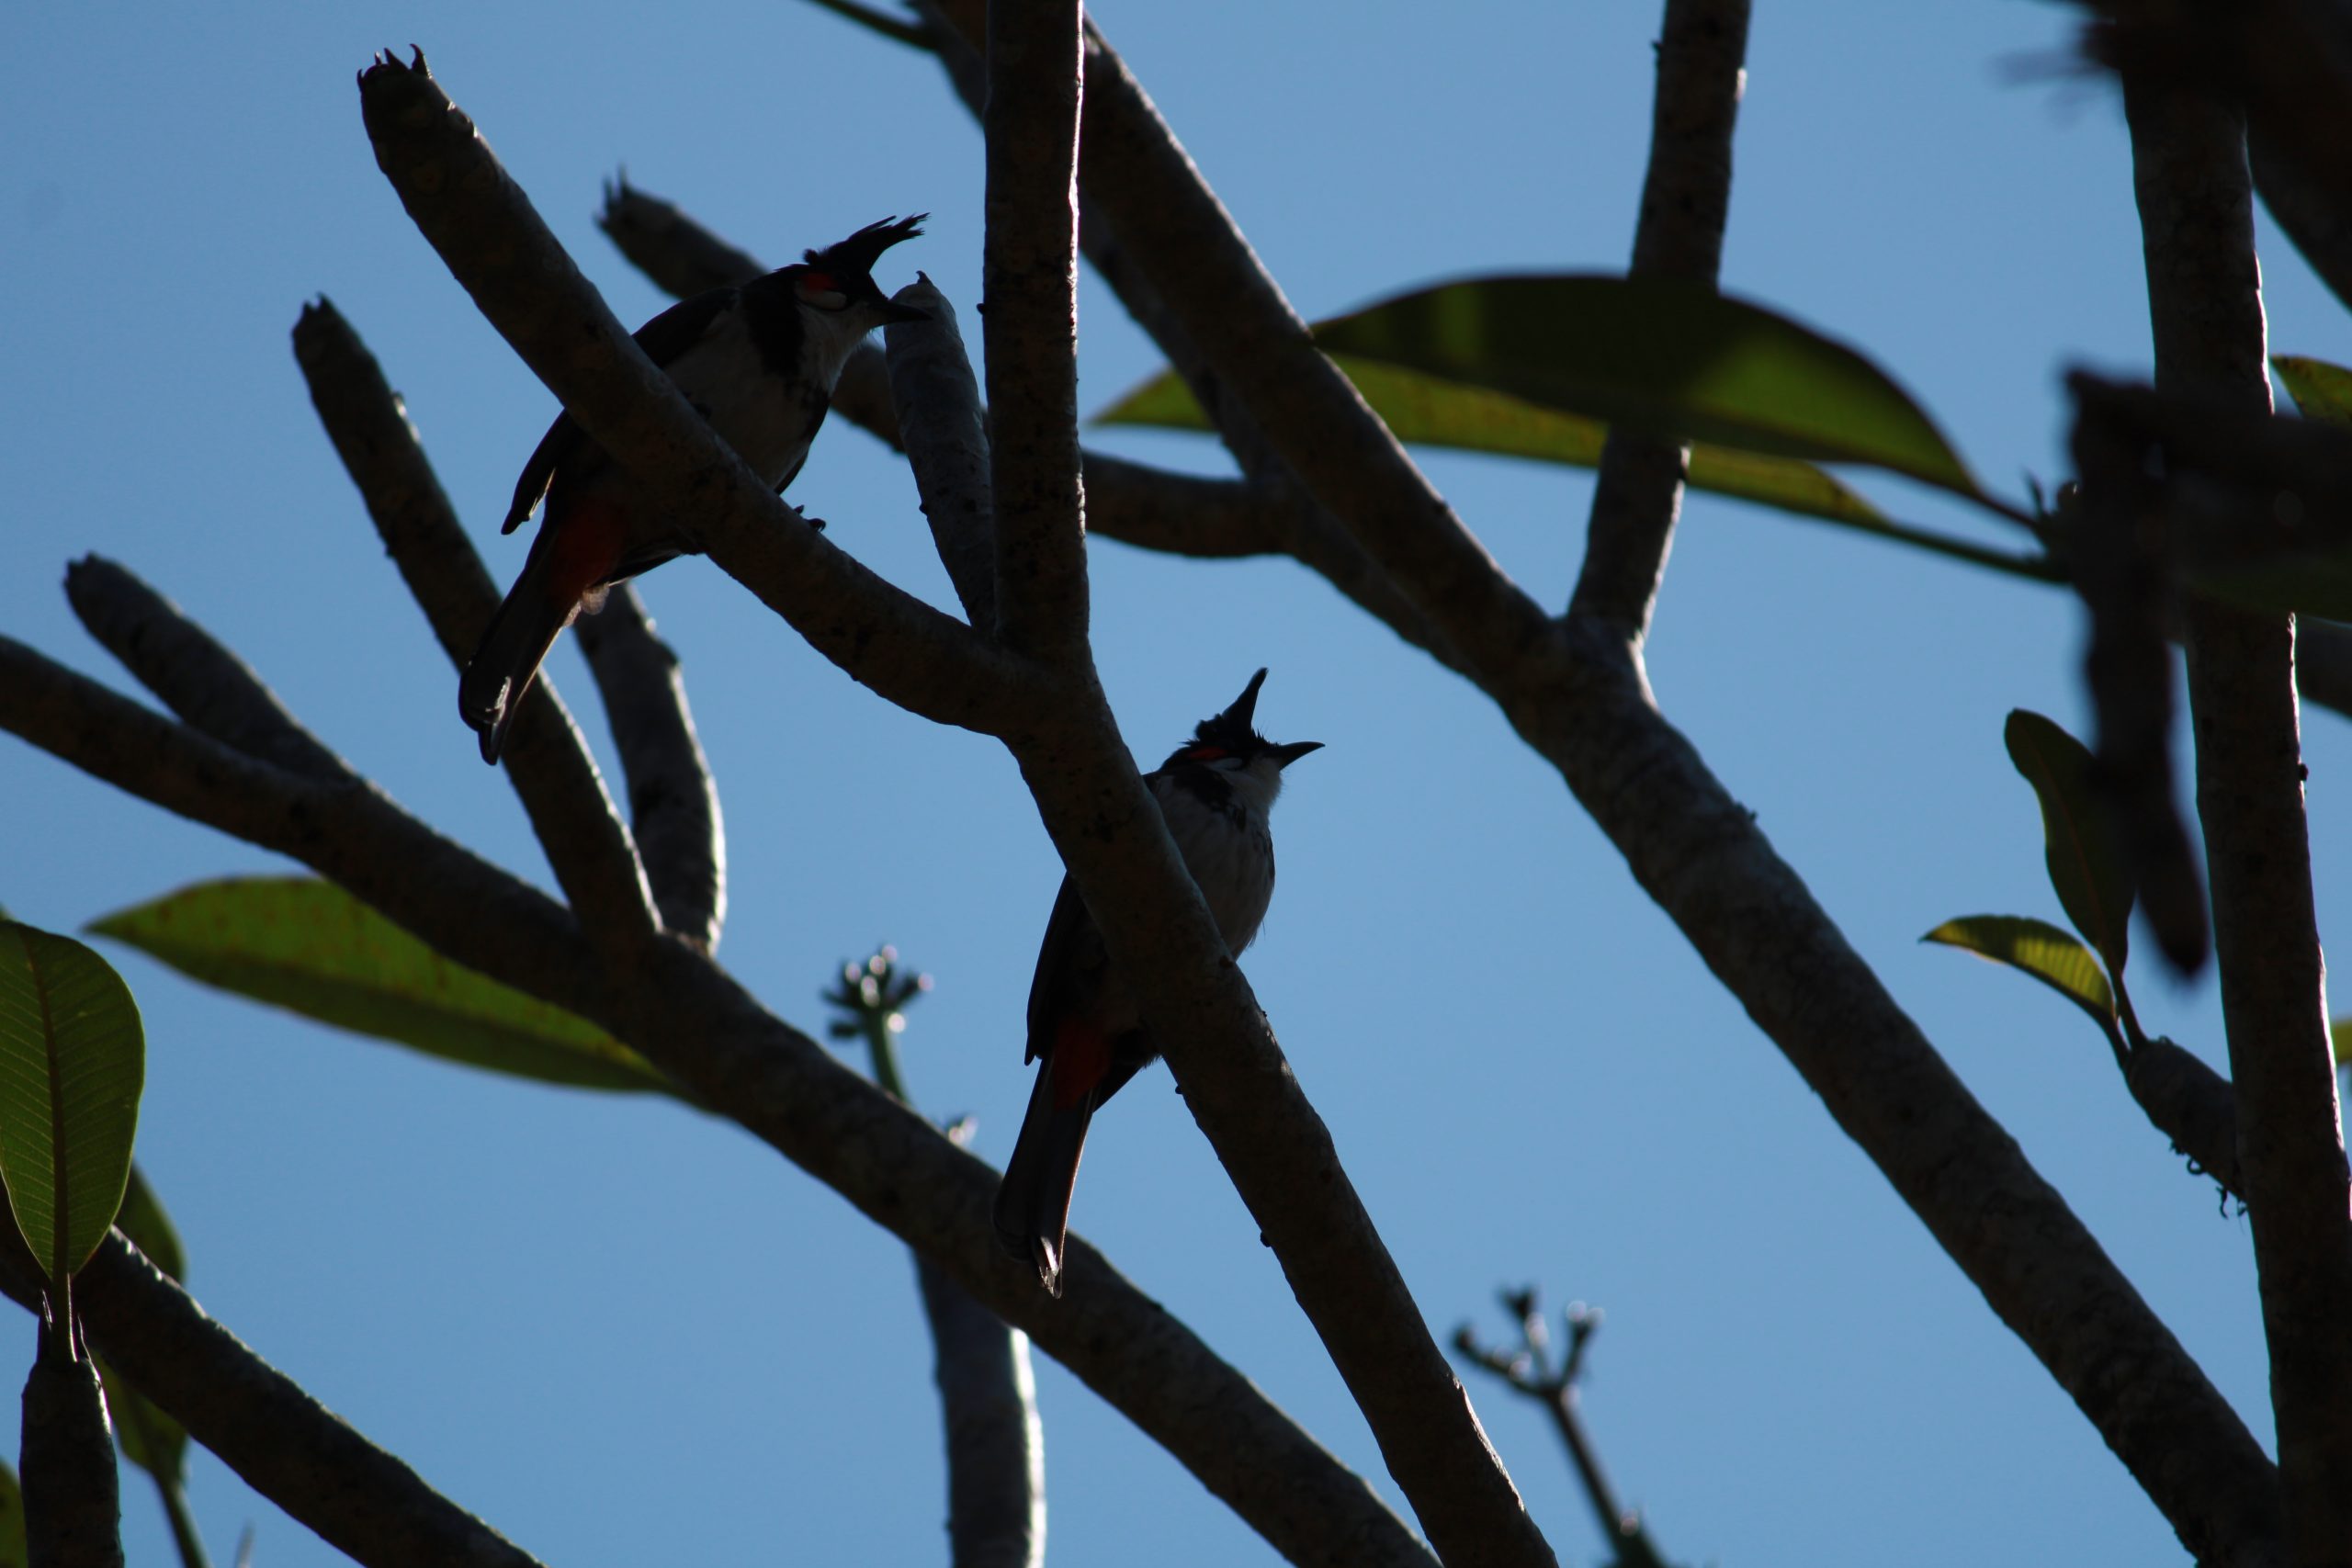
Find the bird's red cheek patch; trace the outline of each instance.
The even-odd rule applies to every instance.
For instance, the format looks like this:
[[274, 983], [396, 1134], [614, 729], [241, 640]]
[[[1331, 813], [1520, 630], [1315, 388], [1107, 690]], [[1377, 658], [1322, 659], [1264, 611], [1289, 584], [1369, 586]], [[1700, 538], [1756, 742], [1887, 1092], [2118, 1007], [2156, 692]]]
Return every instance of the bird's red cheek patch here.
[[1193, 748], [1183, 753], [1187, 760], [1203, 762], [1211, 762], [1227, 758], [1230, 753], [1224, 748], [1205, 745]]
[[1054, 1104], [1057, 1110], [1069, 1110], [1082, 1102], [1107, 1075], [1110, 1063], [1109, 1041], [1101, 1032], [1077, 1021], [1065, 1020], [1057, 1030], [1048, 1067], [1053, 1076]]
[[551, 542], [550, 587], [566, 603], [577, 603], [617, 566], [626, 536], [626, 518], [617, 507], [592, 502], [577, 504], [568, 509]]

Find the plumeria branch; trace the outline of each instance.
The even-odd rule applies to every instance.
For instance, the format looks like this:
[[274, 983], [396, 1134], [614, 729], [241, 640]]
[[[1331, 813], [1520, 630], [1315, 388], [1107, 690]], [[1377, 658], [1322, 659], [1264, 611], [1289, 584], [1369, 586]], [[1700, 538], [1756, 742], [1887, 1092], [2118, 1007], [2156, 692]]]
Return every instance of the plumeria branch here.
[[[462, 1563], [473, 1568], [538, 1568], [535, 1559], [435, 1490], [243, 1344], [115, 1229], [76, 1278], [75, 1305], [101, 1355], [142, 1394], [167, 1412], [252, 1487], [326, 1540], [368, 1568], [401, 1568], [423, 1562]], [[28, 1256], [14, 1246], [0, 1259], [0, 1290], [39, 1316], [41, 1298]]]
[[[330, 302], [322, 299], [304, 308], [294, 332], [295, 350], [321, 421], [368, 507], [387, 552], [398, 566], [454, 666], [462, 669], [496, 611], [500, 597], [440, 485], [401, 400], [357, 334]], [[596, 764], [550, 680], [541, 678], [527, 695], [507, 753], [507, 773], [568, 899], [597, 937], [626, 947], [650, 936], [659, 923], [647, 877], [628, 829], [621, 823]]]
[[[2328, 1030], [2324, 961], [2316, 929], [2294, 682], [2294, 620], [2287, 615], [2236, 608], [2192, 592], [2182, 606], [2200, 818], [2211, 887], [2212, 925], [2235, 1097], [2238, 1161], [2251, 1213], [2276, 1427], [2286, 1553], [2298, 1563], [2339, 1561], [2352, 1537], [2352, 1358], [2345, 1355], [2342, 1325], [2352, 1314], [2352, 1175], [2347, 1170]], [[2246, 416], [2267, 412], [2270, 395], [2243, 113], [2223, 96], [2177, 78], [2127, 66], [2122, 80], [2143, 231], [2158, 391], [2218, 401]]]

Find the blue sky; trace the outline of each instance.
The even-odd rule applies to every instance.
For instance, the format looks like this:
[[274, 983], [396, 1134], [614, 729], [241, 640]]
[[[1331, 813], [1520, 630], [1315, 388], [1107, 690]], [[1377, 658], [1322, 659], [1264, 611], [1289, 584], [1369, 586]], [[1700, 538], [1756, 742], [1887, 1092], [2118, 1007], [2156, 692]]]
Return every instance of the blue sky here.
[[[1175, 562], [1105, 544], [1093, 553], [1097, 657], [1134, 749], [1149, 762], [1265, 663], [1264, 728], [1329, 745], [1295, 773], [1279, 814], [1283, 886], [1247, 968], [1432, 1325], [1499, 1327], [1492, 1290], [1526, 1280], [1607, 1309], [1585, 1407], [1613, 1477], [1678, 1560], [1738, 1564], [2186, 1560], [2119, 1464], [1645, 898], [1559, 784], [1485, 702], [1289, 564]], [[383, 360], [495, 574], [511, 579], [525, 547], [493, 531], [515, 473], [553, 409], [403, 219], [360, 132], [353, 75], [375, 48], [417, 43], [627, 321], [662, 303], [592, 227], [599, 182], [617, 169], [775, 261], [888, 213], [930, 209], [931, 233], [885, 260], [886, 288], [925, 269], [970, 318], [980, 246], [979, 140], [928, 62], [803, 6], [128, 6], [23, 8], [0, 91], [1, 631], [119, 682], [62, 603], [63, 563], [91, 550], [127, 563], [238, 649], [322, 737], [441, 829], [546, 883], [520, 811], [454, 715], [454, 679], [389, 567], [310, 410], [286, 337], [305, 299], [330, 295]], [[943, 1486], [926, 1345], [903, 1248], [736, 1129], [673, 1108], [487, 1080], [209, 994], [124, 953], [152, 1045], [141, 1158], [187, 1237], [197, 1295], [316, 1395], [549, 1563], [942, 1561]], [[2079, 614], [2067, 597], [1703, 496], [1687, 504], [1650, 652], [1658, 696], [1971, 1087], [2010, 1128], [2266, 1443], [2270, 1435], [2248, 1233], [2142, 1121], [2081, 1018], [2032, 984], [1916, 940], [1947, 916], [1995, 910], [2052, 917], [2032, 801], [2001, 750], [2002, 716], [2027, 705], [2083, 732]], [[2064, 49], [2071, 12], [2022, 3], [1911, 8], [1824, 0], [1758, 9], [1724, 282], [1865, 348], [1917, 393], [1996, 489], [2063, 474], [2063, 369], [2145, 366], [2144, 292], [2119, 107], [2101, 85], [2017, 75]], [[1325, 316], [1418, 282], [1476, 271], [1623, 265], [1646, 147], [1655, 5], [1199, 3], [1096, 13], [1302, 311]], [[1002, 750], [891, 710], [820, 660], [706, 563], [685, 561], [643, 585], [684, 668], [728, 809], [734, 906], [721, 956], [775, 1010], [813, 1031], [832, 965], [888, 939], [938, 984], [911, 1016], [905, 1066], [924, 1110], [979, 1118], [978, 1151], [1001, 1161], [1027, 1092], [1019, 1019], [1058, 865]], [[1096, 1124], [1076, 1225], [1393, 1500], [1372, 1442], [1163, 1073], [1151, 1073]], [[195, 880], [284, 865], [0, 740], [0, 904], [61, 930]], [[1042, 1359], [1053, 1562], [1271, 1562], [1249, 1531], [1121, 1417]], [[1429, 471], [1519, 581], [1561, 603], [1578, 562], [1589, 480], [1533, 465], [1431, 455]], [[950, 604], [903, 467], [854, 428], [831, 429], [793, 491], [849, 549], [913, 590]], [[1595, 1531], [1541, 1415], [1472, 1380], [1486, 1424], [1565, 1561], [1590, 1561]], [[2261, 235], [2274, 347], [2352, 363], [2352, 325], [2267, 222]], [[204, 1456], [193, 1501], [220, 1559], [253, 1519], [264, 1568], [340, 1560]], [[1081, 288], [1082, 403], [1097, 409], [1158, 367], [1153, 348], [1091, 277]], [[2346, 720], [2307, 719], [2323, 932], [2346, 881]], [[2214, 996], [2146, 973], [2134, 992], [2146, 1023], [2222, 1062]], [[1998, 537], [1926, 491], [1860, 478], [1895, 515]], [[1093, 435], [1106, 450], [1214, 471], [1208, 442], [1134, 433]], [[159, 1512], [125, 1492], [131, 1561], [167, 1561]], [[579, 710], [586, 674], [567, 646], [549, 666]]]

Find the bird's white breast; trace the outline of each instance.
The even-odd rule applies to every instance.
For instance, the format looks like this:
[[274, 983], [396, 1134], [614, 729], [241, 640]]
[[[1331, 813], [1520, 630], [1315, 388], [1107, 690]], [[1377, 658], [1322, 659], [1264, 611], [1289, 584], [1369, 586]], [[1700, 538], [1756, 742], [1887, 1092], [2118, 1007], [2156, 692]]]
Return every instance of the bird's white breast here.
[[1267, 815], [1248, 795], [1237, 789], [1233, 811], [1211, 806], [1186, 789], [1160, 780], [1154, 792], [1171, 833], [1232, 953], [1238, 955], [1253, 940], [1271, 903], [1275, 868]]
[[739, 315], [730, 313], [671, 364], [668, 373], [691, 402], [711, 418], [717, 431], [766, 485], [775, 487], [797, 465], [810, 442], [809, 415], [797, 388], [769, 373]]

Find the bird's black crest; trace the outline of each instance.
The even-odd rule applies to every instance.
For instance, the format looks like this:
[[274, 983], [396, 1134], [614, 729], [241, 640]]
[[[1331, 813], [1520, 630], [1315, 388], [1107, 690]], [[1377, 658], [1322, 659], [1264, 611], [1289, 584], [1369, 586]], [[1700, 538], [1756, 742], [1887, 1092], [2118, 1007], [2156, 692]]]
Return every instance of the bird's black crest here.
[[870, 275], [873, 266], [887, 249], [922, 234], [921, 224], [928, 219], [928, 213], [919, 213], [905, 219], [887, 219], [861, 229], [845, 239], [823, 249], [805, 252], [806, 262], [820, 269], [851, 276]]
[[1240, 696], [1224, 711], [1203, 721], [1195, 728], [1193, 745], [1215, 747], [1245, 758], [1267, 748], [1266, 739], [1254, 730], [1254, 711], [1260, 690], [1269, 671], [1262, 667], [1253, 675]]

